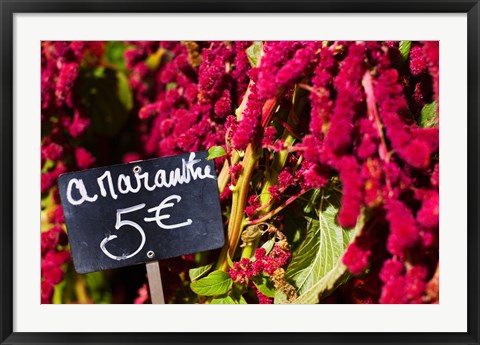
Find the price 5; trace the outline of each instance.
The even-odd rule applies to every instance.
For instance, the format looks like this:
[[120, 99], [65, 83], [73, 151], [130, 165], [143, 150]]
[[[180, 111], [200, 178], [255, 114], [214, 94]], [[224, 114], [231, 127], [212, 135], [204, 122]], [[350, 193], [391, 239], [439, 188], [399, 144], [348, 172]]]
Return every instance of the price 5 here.
[[[145, 232], [139, 224], [133, 221], [125, 219], [122, 219], [122, 216], [142, 209], [147, 205], [144, 203], [122, 209], [117, 209], [116, 214], [115, 230], [128, 229], [135, 230], [141, 235], [141, 242], [137, 249], [132, 254], [125, 253], [118, 255], [112, 254], [106, 247], [107, 243], [118, 238], [118, 235], [109, 235], [101, 241], [100, 246], [101, 249], [104, 254], [111, 259], [119, 261], [128, 259], [138, 254], [144, 247], [146, 240]], [[181, 201], [181, 197], [178, 195], [171, 195], [163, 200], [158, 206], [151, 208], [146, 211], [149, 213], [154, 213], [154, 217], [145, 217], [143, 222], [156, 222], [159, 227], [163, 229], [173, 229], [188, 226], [192, 224], [192, 220], [188, 219], [184, 222], [176, 224], [166, 224], [162, 221], [171, 218], [170, 214], [161, 214], [162, 209], [171, 208], [175, 206], [175, 203], [170, 201], [175, 200], [177, 204]]]

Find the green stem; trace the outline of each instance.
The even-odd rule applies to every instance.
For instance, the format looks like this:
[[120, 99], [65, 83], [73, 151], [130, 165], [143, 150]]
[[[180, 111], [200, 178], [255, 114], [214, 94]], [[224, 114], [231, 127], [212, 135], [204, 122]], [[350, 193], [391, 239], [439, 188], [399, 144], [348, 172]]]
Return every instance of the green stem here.
[[[269, 191], [270, 187], [277, 184], [278, 180], [278, 176], [283, 169], [287, 160], [289, 152], [286, 148], [274, 154], [273, 162], [270, 167], [267, 171], [265, 181], [262, 188], [260, 195], [260, 206], [262, 210], [261, 214], [265, 214], [269, 211], [270, 207], [263, 207], [270, 203], [271, 198], [271, 194]], [[295, 136], [286, 127], [282, 135], [282, 139], [285, 147], [292, 146], [295, 141]], [[298, 121], [295, 110], [293, 105], [290, 110], [288, 118], [287, 123], [290, 129], [294, 128], [298, 125]]]
[[241, 258], [251, 258], [255, 249], [258, 247], [259, 239], [258, 237], [254, 242], [253, 244], [245, 246], [242, 251]]
[[[219, 193], [222, 193], [230, 180], [230, 168], [229, 164], [227, 160], [226, 159], [223, 166], [218, 176], [218, 183]], [[232, 155], [231, 162], [232, 165], [238, 163], [238, 162], [240, 158], [239, 154], [235, 151]]]
[[[299, 123], [297, 113], [301, 112], [306, 103], [305, 97], [302, 98], [297, 87], [293, 98], [294, 100], [288, 115], [287, 122], [281, 124], [285, 127], [281, 139], [283, 140], [285, 149], [275, 153], [270, 167], [266, 170], [266, 174], [259, 198], [260, 206], [258, 209], [258, 213], [261, 218], [266, 220], [282, 210], [277, 208], [275, 214], [270, 211], [273, 204], [269, 188], [277, 184], [279, 174], [284, 168], [290, 152], [287, 148], [291, 147], [294, 143], [296, 139], [294, 132]], [[254, 249], [258, 247], [259, 241], [258, 239], [253, 245], [244, 247], [242, 251], [242, 257], [251, 257]], [[264, 125], [268, 124], [269, 120]], [[269, 216], [265, 218], [266, 214]]]
[[243, 226], [244, 220], [244, 209], [247, 201], [249, 184], [255, 166], [259, 155], [249, 144], [246, 151], [242, 162], [243, 166], [242, 172], [232, 193], [232, 207], [228, 227], [226, 243], [221, 252], [217, 265], [217, 269], [226, 271], [228, 269], [227, 252], [231, 259], [234, 254], [238, 244]]
[[[219, 192], [222, 193], [226, 187], [230, 179], [230, 167], [229, 162], [226, 160], [218, 176], [218, 180]], [[242, 99], [241, 103], [235, 111], [238, 122], [242, 119], [244, 111], [247, 105], [248, 99], [251, 92], [251, 86], [253, 83], [253, 81], [250, 81], [246, 92]], [[236, 164], [240, 160], [240, 156], [237, 151], [233, 150], [232, 149], [231, 165]], [[228, 141], [227, 144], [228, 146]]]
[[[217, 269], [226, 271], [228, 269], [227, 252], [231, 259], [234, 256], [244, 224], [244, 211], [247, 200], [250, 181], [253, 171], [261, 152], [261, 148], [254, 148], [252, 144], [249, 144], [245, 152], [242, 163], [242, 172], [233, 190], [232, 197], [232, 206], [227, 233], [227, 240], [225, 245], [221, 252], [217, 265]], [[266, 100], [262, 110], [262, 119], [261, 123], [264, 128], [270, 121], [276, 108], [278, 100], [283, 93], [276, 96], [278, 98]], [[242, 105], [247, 104], [242, 101]], [[246, 95], [244, 99], [248, 98]]]
[[78, 276], [76, 281], [75, 284], [75, 290], [78, 300], [79, 304], [89, 304], [90, 302], [87, 291], [84, 278], [80, 276]]

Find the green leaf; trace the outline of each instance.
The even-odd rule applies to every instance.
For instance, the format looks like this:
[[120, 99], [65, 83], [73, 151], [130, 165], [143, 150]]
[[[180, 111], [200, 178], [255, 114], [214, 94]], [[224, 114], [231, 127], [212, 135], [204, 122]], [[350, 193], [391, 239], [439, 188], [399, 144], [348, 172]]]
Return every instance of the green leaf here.
[[227, 295], [226, 296], [222, 296], [214, 298], [211, 300], [210, 304], [238, 304], [231, 296]]
[[237, 304], [247, 304], [247, 303], [245, 299], [242, 295], [240, 295], [239, 300], [238, 299]]
[[230, 293], [230, 295], [237, 304], [247, 304], [243, 296], [243, 293], [245, 293], [246, 286], [245, 288], [242, 284], [233, 284], [232, 289], [232, 290]]
[[245, 287], [241, 284], [233, 284], [231, 290], [226, 294], [224, 294], [216, 296], [211, 299], [210, 304], [247, 304], [245, 298], [241, 295], [246, 292], [245, 291]]
[[123, 70], [125, 69], [125, 62], [124, 53], [127, 47], [127, 45], [122, 41], [111, 41], [106, 43], [105, 54], [105, 60], [110, 64], [115, 65], [118, 69]]
[[336, 218], [340, 205], [340, 193], [331, 191], [329, 195], [322, 191], [319, 212], [319, 220], [307, 217], [307, 231], [306, 238], [292, 256], [293, 258], [286, 271], [286, 279], [296, 287], [299, 298], [292, 303], [317, 303], [321, 297], [326, 295], [338, 286], [339, 281], [346, 272], [346, 267], [340, 262], [346, 249], [363, 227], [363, 215], [354, 229], [344, 229], [336, 223]]
[[255, 67], [262, 51], [262, 41], [254, 41], [252, 45], [248, 48], [246, 50], [246, 54], [249, 61], [252, 67]]
[[215, 158], [221, 157], [227, 154], [223, 147], [219, 146], [213, 146], [207, 150], [209, 154], [207, 158], [205, 159], [210, 160], [211, 160]]
[[258, 276], [253, 279], [253, 283], [262, 294], [270, 298], [274, 298], [276, 293], [273, 282], [271, 281], [269, 277], [264, 274], [260, 275], [262, 276]]
[[123, 104], [127, 111], [130, 111], [133, 107], [133, 95], [131, 91], [130, 86], [128, 79], [125, 74], [121, 72], [117, 72], [118, 87], [117, 90], [119, 99], [122, 104]]
[[221, 295], [227, 293], [231, 289], [233, 281], [228, 273], [218, 270], [211, 273], [206, 277], [195, 281], [190, 284], [191, 290], [199, 295], [204, 296], [216, 296]]
[[306, 206], [304, 208], [304, 213], [307, 214], [311, 212], [315, 206], [316, 204], [317, 206], [320, 199], [321, 193], [321, 189], [314, 189], [311, 196], [308, 200], [308, 202]]
[[411, 47], [411, 41], [401, 41], [399, 45], [400, 55], [401, 53], [402, 60], [406, 61], [408, 59]]
[[207, 265], [196, 268], [193, 268], [189, 270], [189, 275], [190, 279], [192, 282], [202, 277], [207, 273], [208, 273], [213, 266], [213, 263]]
[[329, 294], [326, 292], [331, 292], [338, 286], [342, 283], [348, 282], [349, 274], [347, 271], [345, 266], [341, 263], [341, 260], [338, 260], [335, 266], [321, 279], [301, 296], [291, 303], [298, 304], [315, 304], [319, 302], [322, 297], [325, 297]]
[[274, 304], [285, 304], [289, 303], [288, 300], [287, 296], [282, 291], [278, 290], [277, 290], [274, 297]]
[[275, 241], [274, 239], [269, 239], [271, 240], [266, 241], [261, 247], [265, 249], [265, 255], [268, 255], [274, 247]]
[[230, 268], [234, 267], [233, 266], [233, 262], [227, 250], [227, 262]]
[[438, 125], [438, 118], [437, 109], [438, 105], [436, 101], [426, 105], [422, 108], [421, 113], [419, 119], [419, 126], [423, 128], [430, 128], [437, 127]]

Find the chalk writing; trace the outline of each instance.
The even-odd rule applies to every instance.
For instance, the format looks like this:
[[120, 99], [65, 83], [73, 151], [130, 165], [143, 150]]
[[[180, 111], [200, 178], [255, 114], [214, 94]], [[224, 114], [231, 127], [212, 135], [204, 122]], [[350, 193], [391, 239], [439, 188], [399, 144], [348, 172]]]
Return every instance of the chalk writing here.
[[[215, 179], [210, 167], [208, 164], [203, 168], [194, 166], [202, 160], [200, 159], [195, 159], [195, 153], [190, 153], [188, 162], [182, 158], [182, 168], [178, 167], [168, 172], [163, 169], [159, 169], [155, 174], [151, 182], [149, 172], [141, 173], [134, 173], [134, 186], [132, 186], [132, 176], [121, 174], [117, 177], [115, 185], [111, 172], [108, 170], [96, 179], [101, 197], [110, 197], [115, 200], [118, 198], [118, 194], [139, 193], [143, 187], [146, 191], [152, 192], [157, 188], [170, 188], [180, 184], [187, 184], [198, 179], [207, 179], [205, 178]], [[82, 179], [73, 178], [68, 182], [66, 196], [69, 203], [73, 205], [80, 205], [84, 202], [95, 202], [98, 198], [98, 194], [89, 195]]]
[[[145, 244], [146, 238], [144, 230], [139, 224], [132, 221], [122, 219], [122, 215], [143, 209], [147, 205], [144, 203], [127, 208], [121, 209], [117, 209], [115, 229], [119, 230], [123, 226], [127, 225], [132, 227], [140, 233], [142, 240], [138, 248], [132, 253], [124, 253], [120, 256], [112, 254], [106, 249], [106, 244], [119, 237], [116, 235], [107, 234], [100, 244], [101, 251], [110, 258], [116, 260], [126, 260], [138, 254], [143, 248]], [[193, 220], [189, 219], [184, 222], [176, 224], [163, 224], [161, 220], [170, 218], [170, 214], [159, 215], [163, 209], [173, 207], [174, 203], [167, 202], [174, 199], [179, 203], [182, 198], [178, 195], [171, 195], [163, 200], [158, 206], [147, 210], [148, 213], [155, 212], [155, 217], [148, 218], [144, 218], [144, 222], [156, 222], [159, 227], [165, 229], [174, 229], [191, 225]]]

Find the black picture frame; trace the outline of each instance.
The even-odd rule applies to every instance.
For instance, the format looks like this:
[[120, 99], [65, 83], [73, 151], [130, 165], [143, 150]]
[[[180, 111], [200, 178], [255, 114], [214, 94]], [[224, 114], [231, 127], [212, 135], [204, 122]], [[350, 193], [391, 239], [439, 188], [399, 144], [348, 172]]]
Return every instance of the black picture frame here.
[[[479, 335], [479, 247], [479, 181], [480, 177], [479, 166], [479, 98], [480, 90], [479, 55], [480, 5], [478, 0], [409, 0], [399, 1], [371, 0], [364, 1], [342, 0], [235, 0], [228, 1], [212, 0], [143, 0], [139, 1], [117, 0], [86, 0], [66, 1], [48, 0], [28, 1], [0, 0], [1, 20], [0, 65], [0, 102], [1, 106], [0, 127], [0, 206], [0, 280], [0, 344], [186, 344], [205, 343], [266, 344], [271, 343], [314, 344], [320, 343], [349, 344], [393, 343], [398, 344], [480, 344]], [[467, 13], [468, 29], [468, 218], [468, 286], [467, 332], [463, 333], [233, 333], [176, 333], [27, 333], [13, 332], [13, 199], [13, 182], [15, 177], [13, 166], [13, 19], [15, 13], [96, 13], [169, 13], [178, 12], [201, 13], [247, 12], [270, 13], [314, 13]]]

